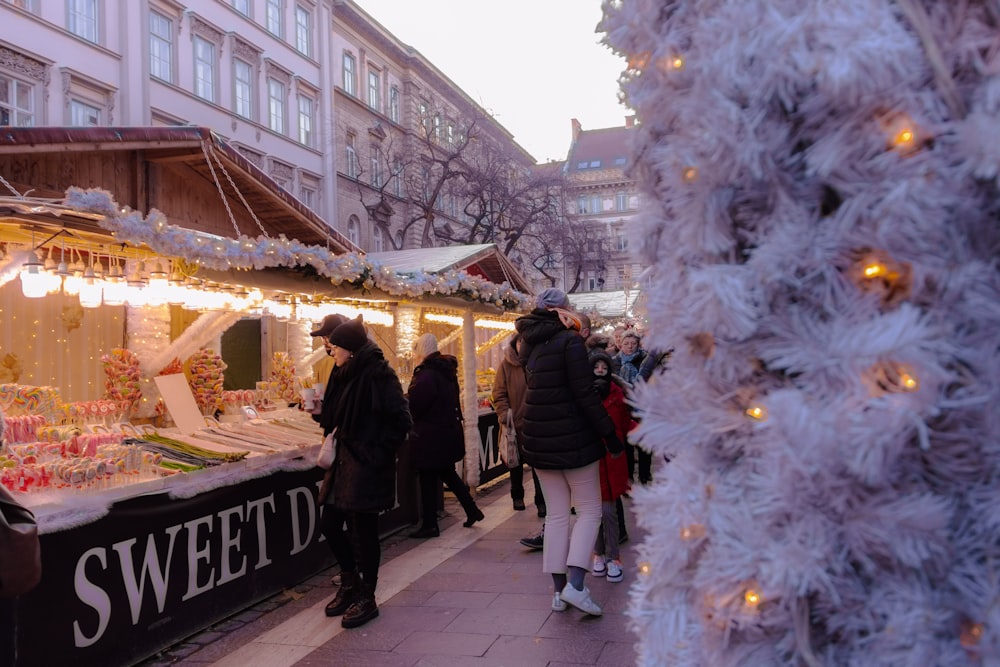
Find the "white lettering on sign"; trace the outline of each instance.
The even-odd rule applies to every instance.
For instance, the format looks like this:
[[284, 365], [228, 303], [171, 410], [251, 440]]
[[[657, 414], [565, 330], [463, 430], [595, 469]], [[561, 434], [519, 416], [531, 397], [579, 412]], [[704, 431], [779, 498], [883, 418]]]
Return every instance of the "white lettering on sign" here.
[[493, 434], [495, 426], [491, 423], [487, 428], [485, 440], [480, 439], [480, 454], [479, 458], [481, 467], [481, 470], [486, 470], [500, 463], [499, 452], [499, 447], [494, 448], [491, 453], [490, 443], [494, 441]]
[[[312, 541], [315, 530], [316, 520], [316, 505], [309, 489], [305, 487], [297, 487], [286, 491], [289, 498], [291, 510], [292, 544], [290, 555], [294, 555], [306, 549]], [[304, 501], [303, 504], [306, 509], [308, 523], [307, 532], [304, 536], [301, 533], [299, 517], [300, 499]]]
[[[176, 547], [182, 552], [187, 571], [187, 588], [181, 599], [186, 601], [218, 586], [246, 576], [252, 553], [246, 553], [243, 542], [244, 528], [256, 532], [258, 545], [253, 567], [258, 570], [272, 563], [267, 550], [267, 528], [276, 510], [274, 493], [266, 496], [170, 527], [157, 534], [152, 533], [114, 543], [110, 548], [117, 554], [119, 571], [129, 605], [132, 625], [138, 625], [148, 584], [155, 598], [158, 612], [163, 613], [170, 588], [170, 572]], [[79, 620], [73, 620], [74, 646], [82, 648], [98, 643], [106, 632], [112, 617], [112, 601], [107, 591], [87, 577], [87, 566], [95, 559], [102, 571], [108, 572], [108, 548], [99, 546], [87, 550], [78, 559], [74, 573], [74, 590], [79, 600], [97, 614], [97, 622], [92, 635], [87, 635]], [[287, 491], [290, 502], [292, 555], [304, 551], [312, 541], [316, 525], [315, 503], [309, 487], [297, 487]], [[308, 530], [302, 534], [298, 518], [305, 507]], [[145, 542], [140, 562], [135, 558], [134, 548], [143, 538]], [[213, 552], [218, 552], [218, 577], [211, 561]], [[159, 554], [165, 550], [162, 560]]]
[[107, 568], [107, 549], [100, 547], [95, 547], [85, 552], [77, 562], [74, 579], [74, 589], [79, 600], [96, 611], [98, 615], [98, 625], [93, 636], [86, 636], [81, 629], [78, 621], [73, 621], [74, 646], [79, 647], [87, 647], [97, 642], [106, 631], [111, 612], [111, 600], [106, 592], [86, 579], [85, 568], [88, 560], [92, 557], [97, 557], [103, 570]]

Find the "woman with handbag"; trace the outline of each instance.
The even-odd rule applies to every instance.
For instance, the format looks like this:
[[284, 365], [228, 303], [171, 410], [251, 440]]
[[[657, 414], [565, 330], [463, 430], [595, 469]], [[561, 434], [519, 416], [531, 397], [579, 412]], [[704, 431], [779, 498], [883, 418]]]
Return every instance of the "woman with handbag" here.
[[[526, 384], [524, 370], [518, 357], [518, 347], [522, 339], [516, 333], [504, 349], [504, 356], [496, 373], [492, 390], [493, 405], [500, 424], [506, 424], [508, 420], [512, 419], [515, 434], [518, 441], [518, 450], [522, 449], [521, 436]], [[512, 467], [505, 461], [510, 469], [510, 493], [514, 510], [521, 511], [525, 510], [524, 497], [525, 493], [523, 481], [524, 474], [523, 461]], [[532, 467], [531, 471], [534, 483], [534, 502], [539, 518], [546, 517], [546, 506], [537, 475]]]
[[413, 424], [409, 439], [411, 461], [419, 476], [422, 520], [420, 528], [409, 535], [414, 538], [438, 537], [440, 533], [437, 521], [437, 497], [442, 481], [459, 501], [466, 514], [465, 527], [471, 527], [485, 517], [455, 469], [455, 463], [463, 458], [465, 453], [464, 435], [457, 373], [458, 361], [454, 356], [441, 354], [438, 350], [438, 342], [433, 334], [427, 333], [419, 337], [414, 345], [413, 356], [416, 365], [407, 393]]
[[341, 625], [345, 628], [359, 627], [379, 615], [375, 594], [381, 557], [378, 523], [379, 513], [394, 507], [395, 500], [396, 456], [412, 424], [400, 381], [379, 347], [369, 340], [360, 316], [336, 327], [326, 338], [336, 367], [329, 380], [334, 389], [326, 392], [324, 410], [321, 420], [325, 434], [336, 432], [336, 454], [319, 492], [319, 502], [325, 505], [322, 518], [322, 531], [341, 566], [341, 588], [325, 610], [327, 616], [342, 615]]

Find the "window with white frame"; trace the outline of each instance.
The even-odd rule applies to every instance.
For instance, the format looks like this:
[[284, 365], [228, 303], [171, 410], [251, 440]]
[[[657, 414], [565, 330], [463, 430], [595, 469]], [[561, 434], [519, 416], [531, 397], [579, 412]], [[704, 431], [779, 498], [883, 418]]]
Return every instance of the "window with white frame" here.
[[395, 235], [397, 249], [403, 249], [404, 243], [404, 237], [402, 231], [397, 231]]
[[627, 193], [623, 191], [616, 192], [616, 210], [620, 212], [628, 210], [628, 200]]
[[98, 107], [91, 105], [79, 100], [74, 99], [70, 101], [70, 125], [79, 127], [96, 126], [101, 126], [101, 111]]
[[296, 41], [296, 47], [299, 52], [308, 56], [312, 55], [312, 14], [309, 9], [297, 4], [295, 11]]
[[352, 133], [348, 133], [346, 139], [345, 147], [346, 153], [346, 173], [349, 178], [357, 178], [359, 169], [359, 165], [355, 145], [355, 135]]
[[212, 103], [216, 101], [216, 44], [196, 34], [193, 38], [194, 60], [194, 94]]
[[377, 70], [369, 69], [368, 76], [368, 105], [372, 110], [381, 111], [380, 102], [380, 74]]
[[371, 147], [370, 157], [371, 169], [370, 177], [372, 186], [378, 188], [382, 186], [383, 182], [383, 171], [380, 151], [378, 146], [373, 144]]
[[232, 0], [232, 6], [241, 14], [250, 18], [251, 14], [251, 4], [250, 0]]
[[309, 208], [315, 210], [317, 201], [317, 188], [310, 186], [301, 186], [299, 200]]
[[356, 96], [356, 61], [353, 55], [345, 52], [343, 55], [342, 68], [342, 80], [343, 90], [350, 95]]
[[299, 93], [297, 97], [298, 121], [298, 139], [301, 144], [311, 147], [314, 146], [314, 101], [312, 97]]
[[24, 9], [30, 12], [34, 12], [34, 0], [4, 0], [9, 4], [11, 4], [19, 8]]
[[392, 170], [393, 174], [393, 193], [398, 197], [402, 196], [404, 170], [401, 158], [397, 156], [394, 158]]
[[241, 117], [253, 120], [254, 80], [254, 69], [251, 64], [237, 57], [233, 62], [234, 90], [234, 112]]
[[589, 212], [588, 205], [588, 200], [586, 196], [581, 195], [577, 197], [577, 214], [586, 214]]
[[615, 244], [616, 250], [621, 251], [626, 251], [628, 248], [628, 238], [624, 231], [617, 231], [615, 239]]
[[400, 120], [400, 105], [399, 90], [397, 86], [391, 86], [389, 92], [389, 116], [391, 121], [398, 123]]
[[285, 132], [286, 104], [286, 98], [285, 85], [280, 81], [274, 78], [268, 78], [267, 82], [268, 90], [268, 125], [271, 130], [282, 134]]
[[453, 123], [449, 122], [446, 128], [446, 140], [448, 145], [454, 145], [456, 137], [455, 127]]
[[359, 246], [360, 244], [360, 226], [359, 219], [353, 215], [349, 217], [348, 226], [348, 238], [354, 245]]
[[35, 90], [33, 85], [0, 72], [0, 126], [30, 127], [35, 125]]
[[587, 283], [589, 291], [596, 291], [598, 286], [597, 277], [594, 271], [588, 271], [587, 276]]
[[67, 26], [69, 31], [77, 36], [92, 42], [98, 43], [98, 11], [97, 0], [67, 0]]
[[590, 204], [591, 208], [591, 212], [596, 214], [603, 212], [603, 206], [602, 199], [600, 195], [592, 195]]
[[265, 11], [266, 25], [267, 30], [278, 37], [283, 37], [283, 0], [266, 0], [266, 7]]
[[167, 82], [173, 82], [173, 37], [172, 22], [170, 18], [155, 11], [150, 11], [149, 18], [149, 43], [150, 75]]
[[383, 252], [385, 244], [384, 241], [384, 232], [377, 224], [373, 229], [373, 252]]

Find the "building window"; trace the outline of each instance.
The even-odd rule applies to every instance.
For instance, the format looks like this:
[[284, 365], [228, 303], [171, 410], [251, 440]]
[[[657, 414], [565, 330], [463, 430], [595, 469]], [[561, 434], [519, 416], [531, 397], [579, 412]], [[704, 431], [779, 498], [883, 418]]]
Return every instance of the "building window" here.
[[193, 37], [194, 51], [195, 83], [195, 94], [208, 101], [215, 102], [215, 82], [216, 78], [215, 71], [216, 65], [215, 44], [202, 37], [196, 35]]
[[391, 121], [398, 123], [400, 119], [399, 90], [397, 86], [391, 86], [389, 92], [389, 116]]
[[616, 249], [619, 251], [626, 251], [628, 248], [628, 238], [626, 234], [619, 232], [616, 236]]
[[623, 191], [621, 191], [616, 194], [616, 210], [620, 212], [622, 211], [626, 211], [628, 207], [628, 199], [627, 194]]
[[314, 188], [304, 186], [300, 188], [300, 201], [309, 208], [315, 210], [316, 206], [317, 192]]
[[403, 166], [401, 158], [397, 157], [393, 161], [392, 171], [393, 177], [393, 193], [398, 197], [402, 197], [403, 175]]
[[449, 122], [446, 128], [446, 141], [449, 146], [454, 145], [456, 136], [454, 124]]
[[368, 77], [368, 106], [375, 111], [380, 111], [380, 75], [378, 71], [369, 70]]
[[299, 52], [307, 56], [311, 55], [312, 29], [312, 17], [309, 10], [301, 6], [296, 6], [295, 14], [296, 30], [296, 47]]
[[266, 26], [268, 31], [279, 37], [283, 37], [283, 13], [282, 0], [266, 0]]
[[34, 125], [34, 91], [32, 86], [24, 82], [10, 77], [0, 72], [0, 126], [10, 126], [29, 127]]
[[348, 177], [353, 178], [357, 178], [359, 165], [355, 145], [355, 135], [348, 133], [346, 141], [346, 172]]
[[285, 87], [283, 83], [273, 78], [268, 78], [268, 124], [270, 129], [276, 132], [284, 134], [285, 130], [285, 106], [286, 102]]
[[358, 218], [352, 215], [348, 222], [348, 238], [354, 245], [359, 246], [360, 244], [360, 226]]
[[586, 196], [580, 195], [577, 199], [577, 214], [586, 214], [589, 212], [588, 207], [588, 200]]
[[591, 204], [591, 213], [598, 214], [603, 212], [603, 203], [600, 195], [595, 195], [591, 197], [590, 206]]
[[370, 160], [371, 164], [371, 183], [373, 187], [380, 188], [383, 183], [383, 172], [379, 149], [378, 146], [373, 145], [371, 148]]
[[356, 62], [354, 56], [344, 52], [343, 59], [343, 88], [346, 93], [353, 96], [356, 96]]
[[311, 97], [301, 94], [297, 96], [298, 118], [298, 138], [300, 143], [310, 147], [314, 145], [313, 129], [314, 121], [314, 101]]
[[250, 0], [233, 0], [232, 5], [239, 13], [245, 16], [250, 17], [251, 13], [251, 5]]
[[98, 43], [97, 10], [97, 0], [68, 0], [68, 30], [78, 36], [94, 43]]
[[234, 59], [234, 110], [236, 114], [247, 119], [253, 119], [253, 86], [254, 72], [251, 64], [239, 59]]
[[383, 252], [385, 244], [384, 241], [384, 233], [380, 227], [375, 226], [373, 230], [373, 252]]
[[433, 118], [433, 134], [435, 141], [440, 142], [441, 140], [441, 127], [442, 123], [440, 115], [435, 115]]
[[9, 4], [11, 4], [19, 8], [24, 9], [30, 12], [34, 11], [34, 0], [4, 0]]
[[100, 109], [96, 107], [77, 100], [70, 100], [70, 126], [97, 126], [101, 125], [101, 113]]
[[149, 19], [150, 75], [167, 82], [173, 82], [172, 68], [173, 62], [172, 22], [168, 17], [151, 10]]
[[395, 235], [397, 249], [403, 249], [404, 245], [404, 237], [402, 231], [397, 231]]
[[597, 278], [593, 271], [589, 271], [587, 275], [587, 283], [589, 291], [596, 291], [598, 287]]

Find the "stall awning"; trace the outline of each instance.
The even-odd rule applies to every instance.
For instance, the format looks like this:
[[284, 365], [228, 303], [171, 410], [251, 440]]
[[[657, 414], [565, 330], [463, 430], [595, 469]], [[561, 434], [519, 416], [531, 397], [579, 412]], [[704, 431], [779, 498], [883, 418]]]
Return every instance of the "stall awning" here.
[[391, 269], [399, 275], [411, 274], [421, 271], [434, 274], [452, 270], [463, 270], [472, 275], [477, 275], [496, 284], [508, 283], [513, 289], [531, 294], [533, 290], [528, 282], [506, 256], [493, 244], [477, 244], [412, 249], [374, 253], [370, 253], [365, 257], [368, 261]]
[[595, 313], [606, 318], [630, 317], [640, 294], [639, 290], [631, 290], [627, 292], [619, 290], [615, 291], [579, 293], [572, 293], [568, 295], [573, 308], [584, 313]]
[[[159, 207], [171, 213], [176, 208], [159, 200], [156, 191], [157, 182], [149, 182], [147, 166], [169, 171], [179, 183], [201, 188], [202, 196], [208, 204], [213, 196], [222, 216], [201, 217], [204, 228], [194, 220], [174, 221], [191, 228], [218, 234], [226, 231], [207, 227], [226, 217], [218, 191], [220, 184], [229, 207], [239, 219], [240, 232], [252, 237], [261, 233], [252, 216], [272, 235], [280, 234], [307, 244], [323, 245], [335, 252], [364, 252], [213, 131], [203, 127], [39, 127], [35, 128], [5, 127], [0, 136], [0, 172], [22, 195], [30, 191], [30, 197], [59, 199], [70, 186], [113, 188], [116, 200], [142, 210]], [[125, 182], [109, 182], [90, 160], [100, 159], [101, 154], [128, 155], [118, 167], [118, 174], [126, 178]], [[131, 173], [124, 167], [137, 166]], [[232, 234], [231, 224], [225, 223]], [[3, 191], [0, 195], [14, 194]]]

